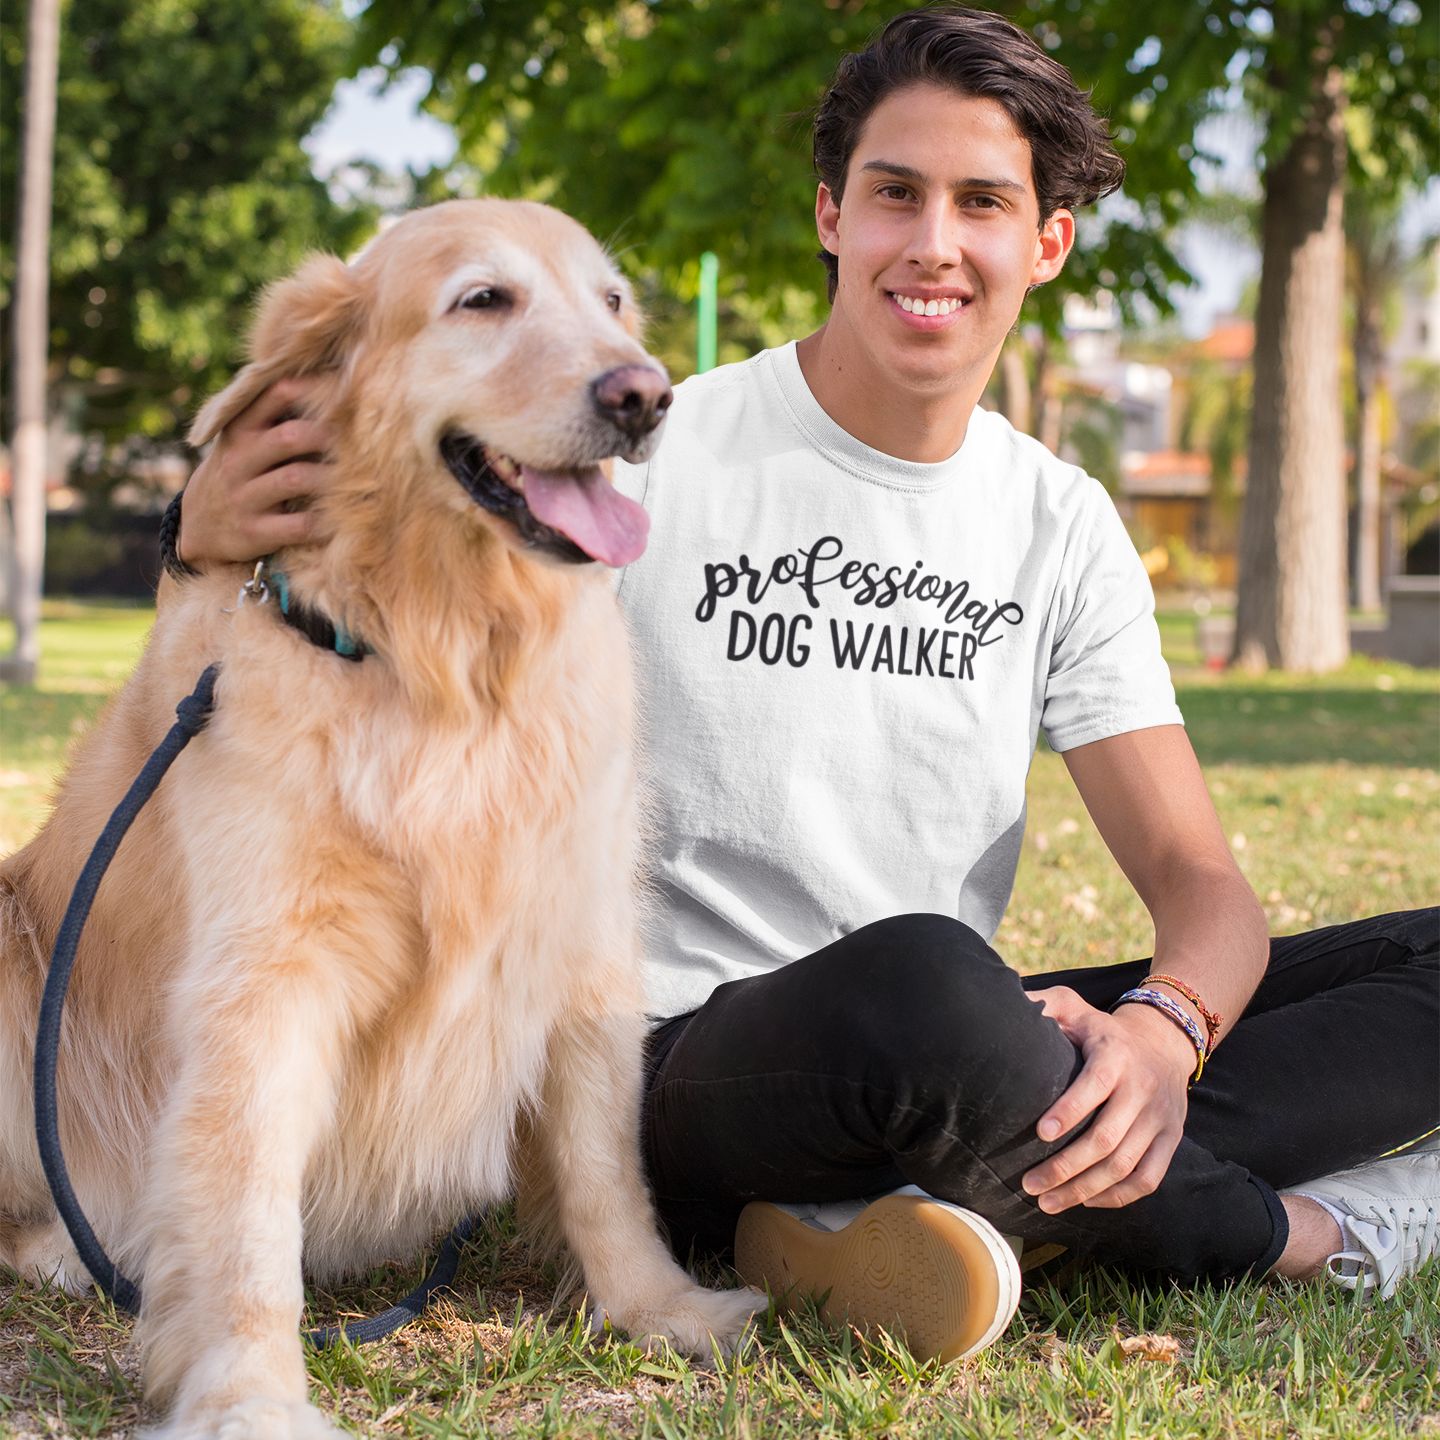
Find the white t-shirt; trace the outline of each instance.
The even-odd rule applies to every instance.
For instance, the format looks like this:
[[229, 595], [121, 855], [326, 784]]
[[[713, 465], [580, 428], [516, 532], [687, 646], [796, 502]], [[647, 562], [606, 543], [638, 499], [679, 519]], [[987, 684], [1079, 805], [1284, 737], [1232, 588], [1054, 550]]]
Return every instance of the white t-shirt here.
[[909, 463], [869, 448], [831, 421], [807, 388], [793, 344], [688, 380], [678, 388], [661, 449], [647, 465], [617, 465], [616, 485], [646, 506], [653, 523], [646, 553], [619, 576], [619, 592], [638, 653], [647, 777], [655, 792], [653, 851], [655, 910], [646, 939], [648, 1010], [658, 1018], [696, 1009], [718, 983], [773, 970], [880, 918], [911, 912], [946, 912], [991, 938], [1010, 899], [1025, 823], [1025, 779], [1040, 725], [1056, 751], [1137, 729], [1182, 722], [1160, 648], [1148, 578], [1109, 498], [1099, 484], [990, 412], [975, 410], [962, 449], [942, 464]]

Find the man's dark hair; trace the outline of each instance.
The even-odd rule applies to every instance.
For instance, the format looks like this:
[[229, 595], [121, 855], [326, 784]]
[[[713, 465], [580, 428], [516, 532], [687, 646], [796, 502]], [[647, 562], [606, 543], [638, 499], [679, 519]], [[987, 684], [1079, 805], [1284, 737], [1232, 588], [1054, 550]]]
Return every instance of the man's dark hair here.
[[[1097, 114], [1068, 71], [1051, 57], [1025, 32], [1001, 16], [958, 6], [938, 6], [905, 13], [889, 21], [863, 51], [844, 56], [812, 121], [814, 166], [837, 204], [841, 203], [850, 161], [868, 118], [884, 98], [916, 84], [932, 84], [999, 103], [1030, 146], [1033, 179], [1042, 224], [1057, 210], [1089, 204], [1121, 187], [1125, 171], [1106, 122]], [[838, 281], [838, 257], [825, 250], [820, 255], [829, 273], [829, 297], [833, 301]]]

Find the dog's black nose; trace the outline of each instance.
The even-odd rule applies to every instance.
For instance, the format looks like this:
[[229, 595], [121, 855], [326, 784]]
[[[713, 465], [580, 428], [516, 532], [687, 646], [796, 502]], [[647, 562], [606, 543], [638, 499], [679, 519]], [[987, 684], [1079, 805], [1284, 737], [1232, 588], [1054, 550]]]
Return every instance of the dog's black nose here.
[[673, 392], [664, 374], [653, 367], [642, 365], [630, 365], [616, 368], [599, 377], [592, 386], [596, 404], [603, 415], [633, 439], [638, 440], [655, 429], [663, 419], [673, 399]]

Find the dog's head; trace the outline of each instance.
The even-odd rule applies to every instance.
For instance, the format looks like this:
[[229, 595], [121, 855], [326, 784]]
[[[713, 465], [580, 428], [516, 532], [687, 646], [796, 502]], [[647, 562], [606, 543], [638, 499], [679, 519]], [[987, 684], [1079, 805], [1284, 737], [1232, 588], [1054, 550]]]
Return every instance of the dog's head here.
[[641, 507], [615, 492], [601, 466], [612, 456], [641, 461], [653, 453], [672, 396], [665, 372], [638, 342], [639, 317], [628, 282], [584, 229], [555, 209], [527, 201], [451, 201], [411, 214], [381, 235], [352, 265], [318, 256], [267, 292], [251, 339], [252, 362], [201, 411], [191, 441], [204, 444], [277, 378], [315, 374], [329, 376], [317, 408], [337, 425], [339, 490], [321, 505], [335, 512], [369, 498], [372, 526], [418, 508], [443, 508], [539, 560], [626, 565], [643, 551], [649, 522]]

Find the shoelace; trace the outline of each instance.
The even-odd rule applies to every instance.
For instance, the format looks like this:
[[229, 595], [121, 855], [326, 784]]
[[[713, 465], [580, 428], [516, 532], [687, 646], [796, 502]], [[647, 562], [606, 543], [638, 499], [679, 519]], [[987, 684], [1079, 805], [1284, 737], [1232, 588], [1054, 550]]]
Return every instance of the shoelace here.
[[1412, 1208], [1409, 1213], [1410, 1221], [1404, 1228], [1408, 1260], [1412, 1241], [1415, 1248], [1414, 1264], [1417, 1269], [1440, 1250], [1440, 1215], [1431, 1205], [1426, 1210], [1422, 1219], [1414, 1220], [1420, 1212]]
[[1402, 1247], [1401, 1266], [1411, 1263], [1417, 1268], [1433, 1255], [1440, 1241], [1440, 1217], [1433, 1206], [1427, 1206], [1423, 1214], [1414, 1206], [1407, 1207], [1403, 1221], [1398, 1209], [1392, 1207], [1387, 1213], [1372, 1205], [1372, 1213], [1378, 1221], [1396, 1234]]
[[1358, 1286], [1366, 1296], [1379, 1284], [1384, 1297], [1388, 1297], [1401, 1275], [1414, 1273], [1440, 1250], [1440, 1217], [1432, 1205], [1422, 1213], [1413, 1206], [1406, 1208], [1404, 1220], [1396, 1207], [1385, 1210], [1373, 1205], [1368, 1215], [1357, 1218], [1387, 1231], [1394, 1237], [1394, 1244], [1384, 1252], [1385, 1258], [1394, 1257], [1394, 1267], [1384, 1267], [1384, 1273], [1377, 1265], [1377, 1257], [1366, 1251], [1344, 1250], [1331, 1255], [1326, 1262], [1330, 1274], [1339, 1283], [1353, 1290]]

